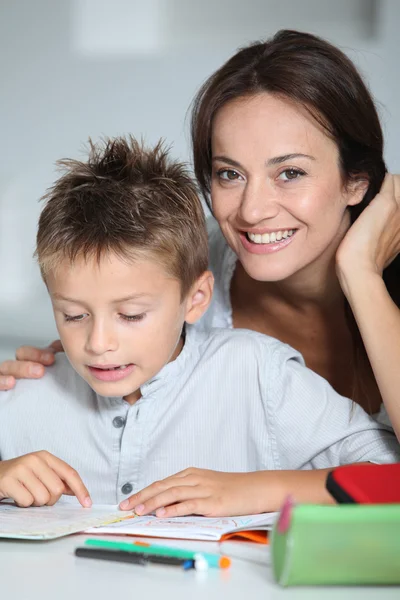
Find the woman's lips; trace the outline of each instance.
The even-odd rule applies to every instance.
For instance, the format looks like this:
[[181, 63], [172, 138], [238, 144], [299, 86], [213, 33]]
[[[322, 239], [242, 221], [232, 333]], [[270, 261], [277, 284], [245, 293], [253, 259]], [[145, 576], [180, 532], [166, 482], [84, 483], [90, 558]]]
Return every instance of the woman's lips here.
[[249, 252], [253, 254], [268, 254], [272, 253], [277, 252], [287, 247], [293, 240], [297, 233], [297, 229], [291, 237], [286, 238], [279, 241], [267, 243], [257, 243], [251, 242], [248, 238], [246, 233], [242, 231], [238, 232], [242, 244], [245, 249]]

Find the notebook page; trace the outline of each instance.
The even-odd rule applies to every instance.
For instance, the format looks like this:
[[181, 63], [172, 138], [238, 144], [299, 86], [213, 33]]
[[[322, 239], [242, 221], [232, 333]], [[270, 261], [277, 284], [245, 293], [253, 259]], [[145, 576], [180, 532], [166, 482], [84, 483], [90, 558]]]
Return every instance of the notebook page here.
[[278, 513], [266, 513], [262, 514], [222, 518], [213, 518], [192, 516], [186, 517], [177, 517], [170, 519], [151, 516], [134, 516], [128, 519], [102, 527], [90, 528], [84, 533], [97, 534], [112, 534], [146, 536], [176, 539], [204, 540], [217, 541], [221, 539], [224, 534], [236, 531], [244, 531], [254, 529], [271, 529]]
[[119, 511], [117, 506], [103, 505], [95, 505], [91, 508], [83, 508], [74, 504], [59, 502], [52, 506], [21, 508], [10, 502], [0, 502], [0, 538], [33, 539], [31, 540], [51, 539], [79, 532], [89, 527], [108, 523], [127, 516], [126, 512]]

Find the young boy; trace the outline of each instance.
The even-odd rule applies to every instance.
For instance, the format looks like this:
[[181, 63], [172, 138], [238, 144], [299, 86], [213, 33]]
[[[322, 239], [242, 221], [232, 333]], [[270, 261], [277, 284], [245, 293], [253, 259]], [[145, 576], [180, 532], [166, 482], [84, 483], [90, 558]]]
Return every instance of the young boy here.
[[21, 381], [15, 389], [2, 395], [0, 407], [0, 498], [11, 497], [21, 506], [52, 504], [63, 494], [75, 494], [84, 507], [92, 502], [117, 503], [142, 513], [157, 509], [159, 515], [184, 514], [238, 514], [276, 510], [289, 491], [299, 500], [327, 501], [324, 483], [328, 467], [359, 461], [388, 462], [399, 460], [399, 448], [393, 434], [367, 416], [361, 408], [335, 393], [326, 381], [306, 368], [298, 352], [272, 338], [253, 332], [217, 329], [207, 332], [192, 326], [205, 312], [212, 296], [213, 276], [207, 269], [207, 238], [202, 207], [193, 184], [182, 165], [170, 162], [161, 145], [147, 151], [132, 138], [109, 140], [102, 146], [92, 146], [88, 162], [62, 161], [65, 172], [48, 194], [39, 222], [36, 255], [52, 301], [56, 323], [65, 352], [40, 381]]

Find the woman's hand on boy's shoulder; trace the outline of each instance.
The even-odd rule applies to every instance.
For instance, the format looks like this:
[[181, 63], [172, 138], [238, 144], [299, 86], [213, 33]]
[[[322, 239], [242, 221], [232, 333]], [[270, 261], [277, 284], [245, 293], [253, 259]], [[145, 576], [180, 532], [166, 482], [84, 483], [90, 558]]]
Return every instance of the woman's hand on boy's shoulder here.
[[12, 498], [16, 504], [22, 507], [52, 505], [56, 503], [63, 494], [76, 496], [82, 507], [90, 507], [92, 504], [89, 493], [78, 473], [69, 465], [47, 451], [37, 451], [10, 460], [0, 461], [0, 498]]
[[28, 346], [22, 346], [16, 350], [16, 360], [6, 360], [0, 364], [0, 391], [8, 391], [14, 387], [17, 379], [39, 379], [45, 374], [45, 367], [53, 364], [55, 360], [55, 352], [64, 351], [60, 341], [56, 340], [48, 347], [44, 349]]
[[260, 487], [261, 481], [258, 472], [246, 473], [230, 473], [194, 468], [189, 468], [163, 480], [155, 482], [138, 493], [132, 496], [120, 504], [120, 508], [124, 510], [134, 510], [140, 516], [155, 512], [157, 517], [173, 517], [189, 515], [200, 515], [213, 517], [261, 513], [265, 511], [265, 501]]

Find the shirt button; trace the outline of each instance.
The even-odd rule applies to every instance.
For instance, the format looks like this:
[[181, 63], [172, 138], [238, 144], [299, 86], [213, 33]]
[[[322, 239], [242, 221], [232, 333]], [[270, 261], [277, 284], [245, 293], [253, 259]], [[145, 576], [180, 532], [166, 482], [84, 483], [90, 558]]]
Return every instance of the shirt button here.
[[133, 486], [129, 483], [125, 483], [121, 488], [121, 492], [126, 495], [131, 493], [133, 490]]
[[116, 428], [120, 428], [124, 426], [125, 424], [125, 420], [124, 418], [120, 416], [116, 416], [113, 420], [112, 422], [114, 427]]

